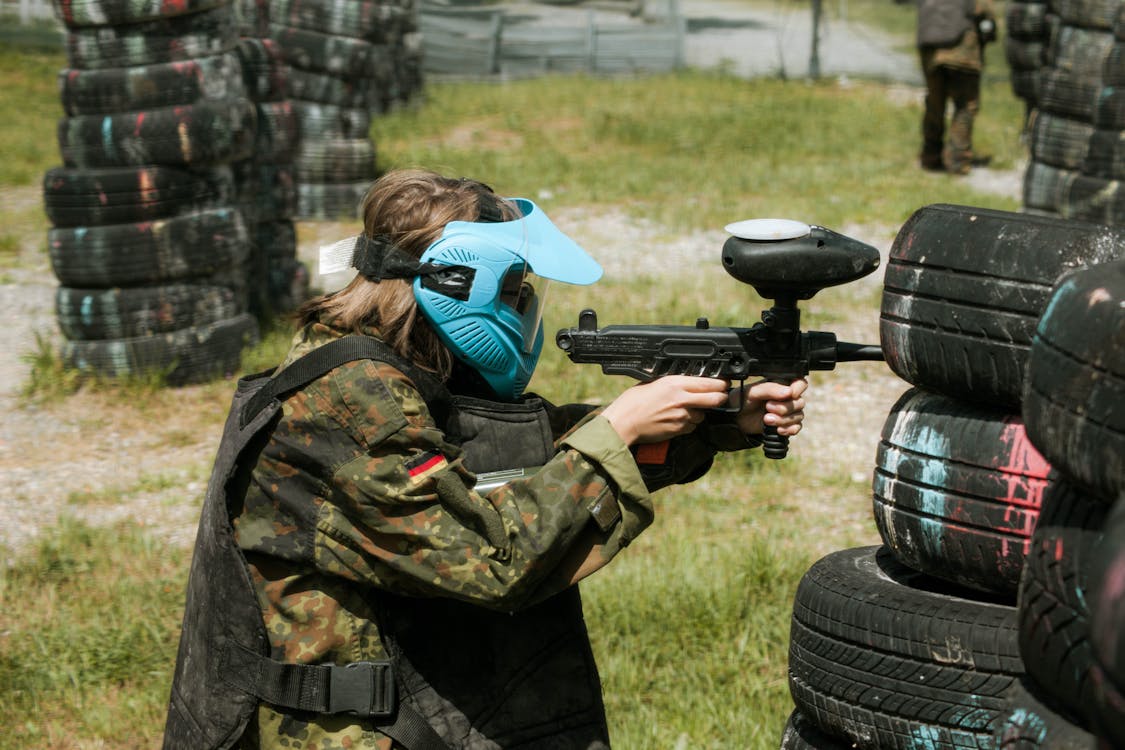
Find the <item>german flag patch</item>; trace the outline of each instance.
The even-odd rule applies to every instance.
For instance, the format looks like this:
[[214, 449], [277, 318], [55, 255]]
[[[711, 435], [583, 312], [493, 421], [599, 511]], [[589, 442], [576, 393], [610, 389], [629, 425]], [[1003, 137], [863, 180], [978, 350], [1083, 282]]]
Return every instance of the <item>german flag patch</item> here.
[[428, 477], [446, 467], [448, 462], [445, 456], [440, 453], [430, 451], [421, 453], [403, 462], [412, 483], [419, 483]]

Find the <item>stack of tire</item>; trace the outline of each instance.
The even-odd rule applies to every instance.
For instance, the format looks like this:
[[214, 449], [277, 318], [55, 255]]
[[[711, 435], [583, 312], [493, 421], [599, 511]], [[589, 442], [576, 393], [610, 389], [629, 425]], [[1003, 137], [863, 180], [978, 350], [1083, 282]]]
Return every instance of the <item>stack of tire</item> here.
[[1037, 105], [1030, 122], [1030, 162], [1024, 179], [1024, 206], [1030, 211], [1109, 224], [1125, 223], [1125, 199], [1118, 186], [1125, 173], [1125, 150], [1122, 146], [1125, 118], [1120, 89], [1125, 79], [1125, 5], [1121, 0], [1051, 0], [1047, 28], [1052, 28], [1045, 65], [1041, 70]]
[[303, 136], [295, 161], [299, 217], [310, 219], [355, 218], [361, 198], [376, 175], [375, 146], [370, 134], [372, 116], [410, 98], [421, 86], [416, 13], [410, 5], [382, 0], [277, 0], [268, 6], [268, 36], [276, 42], [288, 71], [289, 93]]
[[64, 112], [57, 133], [63, 165], [44, 175], [44, 204], [52, 226], [47, 240], [53, 269], [61, 285], [57, 293], [57, 320], [65, 338], [61, 354], [67, 366], [111, 376], [159, 372], [173, 385], [202, 380], [237, 369], [242, 349], [258, 336], [257, 320], [247, 312], [246, 262], [250, 247], [247, 226], [237, 205], [232, 163], [248, 158], [255, 148], [256, 112], [246, 95], [231, 6], [222, 0], [190, 0], [172, 4], [157, 0], [56, 0], [56, 14], [65, 25], [68, 67], [59, 74], [60, 91]]
[[255, 105], [257, 122], [255, 146], [250, 156], [232, 165], [239, 206], [247, 223], [250, 240], [250, 254], [247, 270], [250, 292], [249, 309], [262, 320], [292, 310], [308, 297], [309, 277], [306, 267], [297, 257], [297, 231], [293, 220], [297, 213], [297, 192], [294, 160], [300, 145], [300, 126], [293, 103], [288, 99], [287, 70], [275, 41], [247, 34], [240, 41], [238, 47], [247, 95]]
[[1029, 437], [1055, 467], [1057, 473], [1033, 539], [1020, 590], [1020, 645], [1030, 674], [1074, 720], [1097, 735], [1109, 747], [1125, 747], [1125, 594], [1125, 360], [1125, 260], [1118, 260], [1069, 273], [1059, 281], [1040, 320], [1028, 359], [1023, 411]]
[[[882, 545], [834, 552], [817, 561], [801, 580], [795, 597], [790, 634], [789, 686], [796, 707], [782, 735], [781, 748], [940, 750], [959, 748], [1087, 748], [1125, 726], [1121, 692], [1099, 689], [1111, 718], [1095, 725], [1081, 703], [1095, 703], [1089, 664], [1073, 647], [1081, 638], [1074, 623], [1086, 590], [1076, 588], [1078, 564], [1103, 516], [1079, 495], [1068, 472], [1084, 466], [1079, 483], [1103, 482], [1108, 495], [1125, 484], [1122, 439], [1125, 425], [1125, 334], [1122, 283], [1095, 285], [1111, 268], [1120, 277], [1125, 251], [1125, 229], [1064, 219], [949, 205], [932, 205], [918, 210], [901, 229], [891, 249], [880, 314], [881, 345], [890, 368], [909, 385], [884, 422], [873, 474], [873, 509]], [[1098, 684], [1124, 687], [1116, 624], [1106, 626], [1105, 676]], [[1055, 285], [1074, 277], [1091, 280], [1062, 302]], [[1104, 573], [1104, 589], [1125, 589], [1120, 579]], [[1125, 610], [1113, 593], [1109, 609]], [[1125, 554], [1104, 566], [1125, 566]], [[1028, 362], [1044, 359], [1037, 373]]]
[[1005, 7], [1005, 25], [1004, 46], [1005, 56], [1009, 66], [1013, 94], [1024, 101], [1028, 115], [1026, 125], [1030, 125], [1031, 113], [1038, 106], [1042, 71], [1046, 64], [1049, 44], [1052, 35], [1052, 26], [1057, 26], [1058, 17], [1048, 12], [1047, 0], [1010, 0]]

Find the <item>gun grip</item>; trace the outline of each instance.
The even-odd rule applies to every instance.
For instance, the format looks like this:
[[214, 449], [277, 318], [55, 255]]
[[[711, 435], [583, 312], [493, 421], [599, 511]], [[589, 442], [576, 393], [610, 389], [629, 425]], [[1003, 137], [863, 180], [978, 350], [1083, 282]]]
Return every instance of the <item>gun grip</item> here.
[[766, 457], [770, 459], [782, 459], [787, 456], [789, 440], [787, 436], [778, 434], [776, 426], [766, 425], [763, 432], [763, 452]]

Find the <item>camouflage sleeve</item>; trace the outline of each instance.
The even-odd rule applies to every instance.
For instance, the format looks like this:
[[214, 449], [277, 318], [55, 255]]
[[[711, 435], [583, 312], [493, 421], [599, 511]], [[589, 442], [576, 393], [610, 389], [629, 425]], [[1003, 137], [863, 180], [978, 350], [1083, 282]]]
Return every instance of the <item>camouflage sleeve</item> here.
[[[652, 522], [652, 502], [628, 450], [606, 420], [592, 416], [568, 435], [558, 453], [534, 476], [504, 485], [483, 496], [470, 489], [476, 478], [463, 466], [458, 449], [447, 442], [407, 377], [386, 366], [379, 373], [399, 414], [387, 415], [387, 401], [376, 404], [358, 398], [371, 387], [340, 381], [333, 386], [352, 414], [402, 426], [334, 469], [329, 496], [317, 512], [315, 560], [319, 570], [410, 596], [449, 596], [499, 610], [514, 611], [545, 595], [541, 586], [590, 523], [597, 523], [609, 537], [613, 555]], [[356, 370], [341, 369], [336, 376], [345, 377]]]

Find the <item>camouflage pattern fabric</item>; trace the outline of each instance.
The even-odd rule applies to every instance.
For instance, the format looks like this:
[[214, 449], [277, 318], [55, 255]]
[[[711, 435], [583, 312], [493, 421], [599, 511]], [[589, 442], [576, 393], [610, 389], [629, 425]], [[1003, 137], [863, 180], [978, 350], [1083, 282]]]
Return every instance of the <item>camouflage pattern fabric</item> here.
[[[652, 522], [654, 509], [632, 456], [606, 421], [592, 412], [558, 442], [559, 453], [533, 477], [508, 484], [483, 497], [470, 490], [476, 479], [464, 466], [460, 448], [446, 440], [415, 387], [401, 372], [386, 364], [360, 360], [340, 367], [286, 400], [282, 416], [253, 473], [242, 512], [235, 520], [236, 541], [248, 558], [275, 659], [299, 663], [343, 663], [387, 658], [378, 629], [372, 588], [423, 597], [446, 597], [500, 611], [514, 611], [542, 601], [570, 584], [557, 570], [576, 539], [596, 521], [600, 553], [607, 562]], [[325, 747], [390, 748], [389, 740], [355, 717], [290, 715], [263, 704], [242, 746], [300, 748]], [[286, 363], [344, 333], [318, 324], [299, 332]]]

